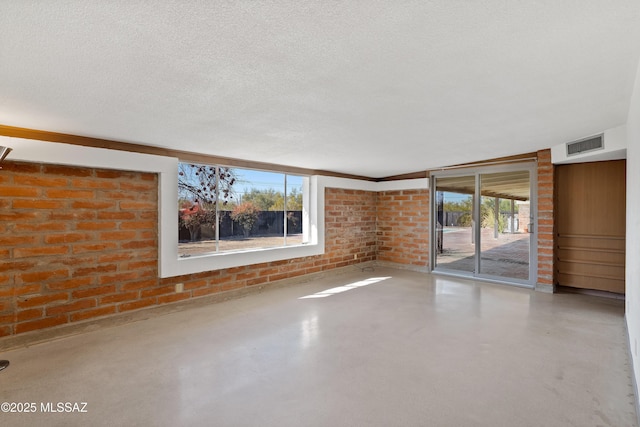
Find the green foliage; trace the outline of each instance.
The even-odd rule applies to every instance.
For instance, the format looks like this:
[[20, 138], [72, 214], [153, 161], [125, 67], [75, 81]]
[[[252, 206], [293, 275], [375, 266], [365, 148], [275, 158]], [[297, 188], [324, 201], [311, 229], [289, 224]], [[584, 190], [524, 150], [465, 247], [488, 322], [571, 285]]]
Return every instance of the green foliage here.
[[[458, 226], [469, 227], [472, 223], [472, 198], [470, 197], [459, 202], [444, 202], [444, 207], [445, 212], [464, 212], [459, 218], [457, 224]], [[495, 224], [495, 199], [491, 197], [483, 197], [481, 207], [480, 205], [481, 228], [493, 228]], [[506, 199], [499, 199], [500, 212], [511, 212], [511, 201]], [[503, 215], [499, 215], [498, 220], [498, 228], [499, 232], [503, 232], [507, 227], [507, 220]], [[518, 205], [514, 205], [514, 212], [518, 213]]]
[[[284, 193], [274, 189], [260, 190], [253, 188], [244, 194], [242, 200], [252, 202], [262, 210], [267, 211], [280, 211], [284, 210]], [[302, 210], [302, 206], [303, 202], [302, 197], [302, 192], [299, 192], [298, 189], [294, 188], [288, 191], [290, 192], [287, 198], [287, 211]]]
[[265, 190], [261, 190], [254, 188], [250, 188], [252, 189], [248, 191], [243, 195], [242, 200], [244, 202], [251, 202], [261, 210], [265, 211], [270, 210], [270, 208], [276, 201], [278, 197], [282, 197], [282, 193], [275, 190], [276, 189], [270, 188]]
[[[494, 228], [496, 220], [496, 216], [494, 199], [490, 198], [484, 198], [481, 207], [481, 228]], [[506, 228], [507, 224], [506, 218], [502, 215], [498, 214], [498, 230], [501, 234]]]

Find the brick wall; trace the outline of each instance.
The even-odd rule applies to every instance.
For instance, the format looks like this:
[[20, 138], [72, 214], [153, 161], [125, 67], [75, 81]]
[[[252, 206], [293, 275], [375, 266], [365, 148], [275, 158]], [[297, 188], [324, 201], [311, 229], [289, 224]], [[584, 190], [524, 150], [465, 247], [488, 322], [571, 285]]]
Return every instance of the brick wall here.
[[429, 266], [429, 189], [422, 190], [409, 190], [380, 192], [377, 196], [377, 226], [378, 248], [378, 260], [384, 262], [390, 262], [426, 271]]
[[338, 267], [349, 264], [354, 261], [358, 262], [375, 261], [377, 252], [376, 231], [376, 193], [353, 190], [328, 188], [325, 192], [325, 245], [327, 262]]
[[537, 232], [538, 260], [537, 285], [547, 287], [553, 287], [555, 283], [554, 270], [553, 264], [554, 258], [554, 167], [551, 161], [551, 151], [547, 149], [537, 152], [538, 161], [537, 165], [538, 183], [538, 228]]
[[[376, 259], [375, 214], [375, 193], [349, 190], [327, 189], [326, 253], [321, 256], [299, 258], [163, 279], [158, 278], [157, 175], [151, 174], [11, 162], [5, 162], [0, 173], [0, 296], [0, 337], [19, 334], [85, 320], [266, 283]], [[176, 283], [184, 283], [184, 293], [175, 293]]]
[[[272, 282], [374, 260], [425, 270], [429, 268], [429, 190], [413, 190], [374, 192], [328, 188], [325, 192], [325, 254], [162, 279], [158, 278], [157, 176], [152, 174], [12, 162], [5, 162], [0, 173], [0, 337], [13, 335], [169, 303]], [[538, 284], [553, 285], [553, 170], [548, 149], [538, 153], [538, 219]], [[176, 283], [184, 283], [184, 292], [175, 293]]]

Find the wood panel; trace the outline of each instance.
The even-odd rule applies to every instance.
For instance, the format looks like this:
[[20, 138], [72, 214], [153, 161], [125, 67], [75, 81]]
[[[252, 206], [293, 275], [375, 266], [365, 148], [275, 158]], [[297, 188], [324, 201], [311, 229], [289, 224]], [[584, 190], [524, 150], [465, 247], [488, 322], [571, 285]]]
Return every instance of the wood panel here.
[[618, 293], [625, 293], [625, 280], [626, 186], [625, 182], [626, 164], [624, 160], [614, 161], [574, 164], [558, 166], [556, 172], [556, 194], [557, 200], [556, 221], [557, 227], [555, 263], [558, 285], [587, 289], [592, 289]]

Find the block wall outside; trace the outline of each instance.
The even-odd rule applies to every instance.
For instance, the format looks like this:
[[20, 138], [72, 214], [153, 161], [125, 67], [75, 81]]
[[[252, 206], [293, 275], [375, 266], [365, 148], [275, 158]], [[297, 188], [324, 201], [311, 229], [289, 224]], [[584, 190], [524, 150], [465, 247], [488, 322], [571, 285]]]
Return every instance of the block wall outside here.
[[[164, 279], [158, 278], [158, 182], [155, 174], [12, 162], [4, 162], [0, 177], [0, 337], [20, 334], [71, 323], [257, 285], [372, 260], [376, 258], [375, 202], [376, 194], [371, 192], [335, 189], [326, 189], [326, 242], [324, 255], [258, 264]], [[175, 293], [176, 283], [184, 283], [184, 292]]]
[[413, 269], [428, 270], [429, 266], [429, 189], [424, 189], [379, 192], [377, 196], [377, 218], [378, 260], [402, 265]]

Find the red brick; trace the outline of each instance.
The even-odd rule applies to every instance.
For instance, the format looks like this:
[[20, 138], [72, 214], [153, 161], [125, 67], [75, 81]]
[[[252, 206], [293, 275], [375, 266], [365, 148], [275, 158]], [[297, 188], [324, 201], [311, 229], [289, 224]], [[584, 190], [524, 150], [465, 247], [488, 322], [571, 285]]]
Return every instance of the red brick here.
[[207, 286], [207, 281], [205, 280], [197, 280], [199, 281], [189, 282], [184, 284], [184, 290], [192, 290], [202, 288]]
[[59, 221], [81, 221], [94, 220], [96, 217], [96, 212], [90, 211], [73, 210], [71, 211], [54, 211], [49, 213], [48, 220]]
[[115, 285], [108, 285], [106, 286], [102, 286], [77, 290], [72, 292], [72, 298], [78, 298], [76, 299], [91, 297], [101, 296], [114, 293], [117, 291]]
[[116, 223], [107, 221], [105, 222], [80, 222], [76, 224], [76, 229], [81, 230], [100, 230], [113, 229], [116, 227]]
[[68, 185], [68, 180], [64, 178], [53, 178], [45, 176], [19, 175], [14, 176], [14, 183], [17, 184], [31, 186], [36, 187], [40, 186], [47, 187], [59, 187]]
[[126, 272], [113, 275], [104, 275], [99, 277], [98, 282], [100, 284], [118, 283], [132, 280], [137, 278], [138, 276], [137, 272]]
[[20, 323], [16, 325], [16, 334], [53, 327], [53, 326], [57, 326], [62, 324], [67, 323], [67, 315], [59, 315], [59, 316], [33, 321], [28, 322]]
[[157, 280], [153, 279], [149, 280], [145, 280], [127, 283], [122, 285], [121, 288], [124, 291], [133, 290], [137, 290], [157, 286]]
[[60, 255], [67, 254], [69, 250], [68, 246], [41, 246], [43, 247], [38, 247], [18, 248], [14, 249], [14, 257], [16, 258], [33, 257], [53, 255]]
[[104, 296], [100, 300], [100, 305], [108, 304], [117, 303], [125, 301], [130, 301], [138, 299], [139, 292], [135, 291], [129, 292], [122, 292], [117, 294]]
[[122, 201], [147, 201], [153, 198], [151, 195], [147, 193], [132, 192], [116, 191], [110, 190], [112, 191], [98, 191], [97, 197], [103, 199], [112, 199]]
[[39, 173], [41, 170], [41, 164], [22, 162], [14, 162], [10, 160], [5, 160], [2, 165], [4, 173], [12, 172], [12, 174], [23, 173]]
[[193, 290], [192, 293], [193, 297], [200, 297], [212, 294], [218, 293], [222, 290], [218, 287], [211, 287], [213, 288], [208, 288]]
[[132, 210], [136, 211], [149, 210], [157, 210], [158, 206], [156, 202], [134, 201], [120, 201], [120, 208], [124, 210]]
[[126, 230], [127, 229], [153, 229], [157, 227], [156, 223], [152, 221], [129, 221], [125, 222], [121, 222], [120, 229]]
[[132, 259], [134, 255], [129, 252], [115, 252], [117, 253], [101, 255], [96, 262], [103, 263], [111, 263], [125, 261]]
[[90, 200], [80, 200], [78, 201], [74, 201], [71, 206], [74, 209], [91, 209], [96, 210], [113, 209], [116, 207], [116, 203], [112, 201], [94, 200], [96, 201]]
[[135, 179], [137, 174], [132, 172], [128, 172], [116, 170], [96, 170], [96, 174], [95, 174], [97, 178], [116, 179]]
[[14, 230], [17, 232], [42, 232], [63, 231], [67, 231], [67, 224], [59, 222], [51, 222], [31, 223], [26, 223], [18, 223], [14, 225]]
[[95, 255], [91, 254], [87, 255], [82, 256], [78, 255], [74, 255], [71, 257], [64, 257], [56, 258], [54, 262], [57, 264], [61, 264], [67, 266], [71, 266], [77, 268], [85, 264], [95, 265], [97, 263]]
[[43, 173], [49, 174], [67, 176], [85, 177], [93, 175], [91, 169], [84, 168], [78, 167], [74, 167], [55, 165], [45, 165], [43, 169]]
[[138, 249], [145, 248], [156, 247], [157, 243], [155, 241], [149, 240], [143, 240], [139, 241], [133, 241], [125, 243], [124, 243], [120, 246], [124, 249]]
[[156, 222], [157, 222], [158, 218], [158, 212], [156, 211], [140, 211], [138, 215], [140, 219], [147, 220], [152, 220]]
[[80, 199], [84, 200], [89, 199], [93, 199], [95, 196], [94, 192], [89, 190], [84, 190], [62, 189], [51, 189], [46, 192], [47, 197], [51, 198], [60, 199]]
[[65, 293], [55, 293], [57, 294], [41, 295], [33, 296], [21, 297], [17, 299], [17, 308], [30, 308], [48, 304], [48, 303], [68, 300], [68, 295]]
[[134, 220], [136, 217], [136, 213], [129, 211], [125, 212], [115, 211], [116, 212], [108, 211], [99, 211], [98, 214], [98, 220]]
[[39, 199], [14, 199], [11, 206], [15, 209], [64, 209], [67, 205], [66, 201], [57, 200]]
[[10, 186], [8, 187], [0, 186], [0, 197], [36, 197], [40, 196], [40, 189], [31, 187], [22, 187]]
[[146, 261], [142, 261], [129, 263], [126, 268], [130, 270], [145, 269], [155, 269], [157, 266], [157, 260], [153, 259], [154, 260]]
[[102, 307], [90, 310], [83, 311], [71, 314], [71, 320], [72, 322], [84, 320], [108, 315], [113, 314], [117, 311], [115, 306], [109, 306], [107, 307]]
[[119, 246], [115, 243], [111, 242], [100, 242], [102, 243], [82, 244], [74, 244], [72, 247], [72, 252], [75, 254], [90, 252], [98, 252], [116, 249]]
[[66, 280], [47, 283], [46, 287], [51, 290], [62, 290], [73, 289], [91, 285], [94, 281], [94, 278], [90, 277], [77, 277], [70, 279]]
[[118, 306], [120, 312], [134, 310], [150, 306], [156, 304], [156, 298], [148, 298], [150, 299], [141, 300], [133, 302], [127, 303], [123, 303]]
[[187, 292], [182, 292], [184, 293], [179, 293], [168, 295], [159, 296], [158, 299], [158, 304], [162, 304], [174, 302], [187, 299], [191, 297], [190, 296]]
[[42, 289], [41, 284], [30, 284], [26, 285], [17, 285], [10, 287], [0, 288], [0, 297], [15, 296], [30, 294], [40, 293]]
[[101, 180], [97, 180], [89, 178], [90, 179], [81, 179], [77, 178], [71, 180], [71, 186], [75, 188], [81, 188], [104, 189], [115, 189], [119, 187], [116, 182]]
[[150, 297], [162, 295], [173, 293], [175, 288], [172, 286], [165, 286], [163, 287], [159, 287], [151, 289], [146, 289], [142, 290], [140, 294], [141, 298], [145, 298]]
[[93, 238], [93, 235], [88, 233], [65, 233], [61, 234], [50, 234], [44, 236], [44, 242], [48, 244], [70, 243], [89, 240]]
[[153, 239], [157, 239], [158, 236], [157, 229], [152, 229], [154, 230], [149, 230], [145, 231], [145, 230], [138, 231], [138, 232], [140, 239], [148, 240]]
[[84, 309], [95, 307], [96, 301], [92, 299], [81, 299], [83, 300], [78, 300], [72, 303], [47, 307], [46, 312], [46, 316], [54, 316], [60, 314], [67, 313]]
[[136, 238], [137, 233], [134, 231], [111, 231], [105, 232], [100, 233], [100, 240], [131, 240]]
[[35, 319], [43, 317], [43, 308], [37, 308], [35, 309], [30, 309], [18, 311], [17, 310], [15, 322], [17, 323]]
[[106, 273], [113, 272], [117, 271], [117, 264], [105, 264], [103, 265], [98, 265], [91, 267], [78, 268], [73, 274], [74, 277], [82, 276], [86, 276], [91, 274], [102, 273]]
[[56, 270], [52, 270], [35, 272], [23, 273], [17, 276], [24, 282], [27, 283], [31, 283], [44, 281], [52, 279], [65, 278], [69, 276], [68, 270], [64, 269], [60, 269]]
[[7, 246], [28, 245], [35, 244], [37, 239], [36, 240], [36, 236], [12, 235], [0, 235], [0, 246]]
[[0, 329], [0, 337], [8, 336], [12, 334], [12, 328], [9, 326], [1, 326]]
[[152, 192], [157, 190], [157, 185], [153, 182], [126, 181], [122, 181], [120, 184], [120, 188], [123, 190], [139, 192]]

